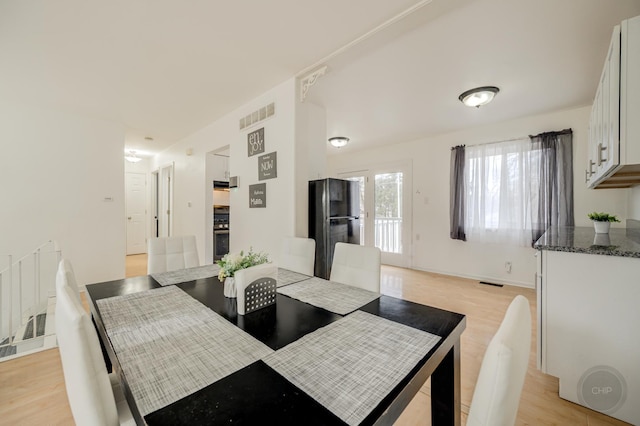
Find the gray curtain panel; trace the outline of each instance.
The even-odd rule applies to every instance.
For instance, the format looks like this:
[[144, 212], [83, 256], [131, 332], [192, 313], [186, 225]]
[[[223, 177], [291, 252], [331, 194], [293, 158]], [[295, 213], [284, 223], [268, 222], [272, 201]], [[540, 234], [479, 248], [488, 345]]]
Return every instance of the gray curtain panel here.
[[465, 145], [459, 145], [451, 149], [450, 180], [450, 238], [466, 241], [464, 225], [465, 209], [465, 184], [464, 180], [465, 160]]
[[538, 187], [537, 209], [535, 203], [532, 207], [532, 244], [536, 242], [550, 226], [574, 226], [573, 173], [572, 142], [572, 130], [568, 129], [558, 132], [549, 132], [531, 136], [532, 148], [532, 170], [539, 169], [539, 182], [531, 182]]

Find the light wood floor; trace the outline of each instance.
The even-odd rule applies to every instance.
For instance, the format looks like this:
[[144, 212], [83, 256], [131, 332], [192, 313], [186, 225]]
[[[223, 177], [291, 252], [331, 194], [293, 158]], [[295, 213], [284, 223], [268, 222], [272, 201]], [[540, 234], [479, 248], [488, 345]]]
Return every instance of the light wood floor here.
[[[382, 270], [381, 292], [389, 295], [462, 313], [467, 315], [467, 328], [462, 337], [462, 409], [464, 422], [483, 355], [490, 339], [497, 329], [509, 303], [518, 294], [522, 294], [530, 300], [533, 319], [536, 310], [535, 294], [533, 290], [507, 286], [500, 288], [480, 284], [472, 280], [384, 266]], [[9, 361], [0, 362], [0, 425], [72, 425], [73, 421], [67, 400], [58, 349], [53, 349]], [[517, 425], [582, 425], [587, 426], [624, 425], [624, 423], [559, 398], [557, 379], [538, 372], [535, 363], [535, 320], [534, 322], [530, 363], [526, 378], [517, 421]], [[429, 382], [427, 382], [398, 421], [397, 425], [429, 425]], [[127, 277], [146, 274], [146, 255], [127, 256]]]

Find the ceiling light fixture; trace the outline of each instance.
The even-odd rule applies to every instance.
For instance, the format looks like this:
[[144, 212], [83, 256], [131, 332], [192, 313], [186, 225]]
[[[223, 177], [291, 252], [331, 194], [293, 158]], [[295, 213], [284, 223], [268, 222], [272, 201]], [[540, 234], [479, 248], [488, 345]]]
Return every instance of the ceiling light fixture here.
[[134, 150], [130, 150], [128, 155], [125, 155], [125, 159], [130, 162], [135, 163], [141, 161], [141, 158], [136, 156], [135, 152]]
[[337, 137], [333, 137], [328, 139], [332, 146], [338, 148], [344, 147], [349, 141], [350, 139], [346, 137], [339, 136]]
[[459, 100], [464, 104], [470, 107], [479, 107], [488, 103], [492, 101], [495, 96], [499, 91], [499, 88], [494, 86], [485, 86], [476, 88], [466, 91], [459, 96]]

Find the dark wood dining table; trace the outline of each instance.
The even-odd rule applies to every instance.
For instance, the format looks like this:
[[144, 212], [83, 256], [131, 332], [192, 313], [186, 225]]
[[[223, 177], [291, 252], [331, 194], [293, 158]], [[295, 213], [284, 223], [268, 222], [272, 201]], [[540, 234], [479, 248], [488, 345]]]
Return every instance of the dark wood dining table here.
[[[151, 275], [87, 285], [87, 293], [92, 316], [108, 361], [119, 376], [129, 405], [138, 424], [160, 425], [241, 424], [345, 424], [342, 420], [263, 362], [259, 360], [173, 403], [143, 416], [138, 408], [117, 355], [110, 340], [97, 302], [102, 299], [137, 293], [162, 287]], [[466, 326], [466, 319], [464, 315], [392, 297], [382, 295], [377, 299], [365, 305], [358, 310], [439, 336], [439, 341], [383, 399], [360, 424], [393, 424], [430, 376], [432, 425], [460, 425], [460, 337]], [[237, 327], [275, 351], [284, 347], [308, 334], [339, 320], [342, 316], [278, 293], [275, 304], [246, 315], [238, 315], [234, 299], [224, 297], [222, 283], [215, 277], [174, 284], [182, 290]]]

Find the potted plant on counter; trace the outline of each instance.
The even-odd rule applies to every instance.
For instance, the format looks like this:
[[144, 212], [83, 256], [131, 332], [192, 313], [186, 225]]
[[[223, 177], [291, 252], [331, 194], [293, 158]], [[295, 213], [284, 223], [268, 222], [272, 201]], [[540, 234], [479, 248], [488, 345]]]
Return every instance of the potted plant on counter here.
[[611, 222], [620, 222], [616, 216], [605, 213], [592, 212], [588, 214], [589, 219], [593, 220], [595, 231], [596, 233], [607, 234], [609, 231]]

